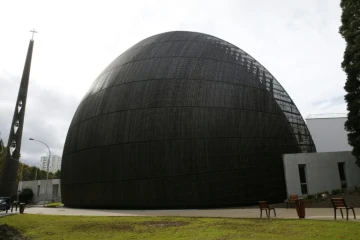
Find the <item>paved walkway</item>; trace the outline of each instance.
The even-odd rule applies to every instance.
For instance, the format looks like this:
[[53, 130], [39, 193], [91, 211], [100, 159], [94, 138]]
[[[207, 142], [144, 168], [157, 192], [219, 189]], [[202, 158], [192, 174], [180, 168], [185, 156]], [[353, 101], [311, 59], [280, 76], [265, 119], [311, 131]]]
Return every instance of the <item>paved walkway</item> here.
[[[218, 217], [241, 218], [259, 218], [260, 214], [260, 210], [257, 208], [251, 208], [217, 209], [197, 209], [175, 210], [121, 210], [99, 209], [79, 209], [62, 207], [56, 208], [48, 208], [37, 206], [33, 207], [27, 208], [25, 210], [25, 214], [59, 215], [76, 216], [150, 216], [171, 216], [194, 217]], [[306, 219], [327, 220], [334, 220], [333, 208], [306, 208]], [[298, 217], [295, 209], [277, 208], [276, 209], [277, 218], [288, 219], [298, 219]], [[353, 221], [360, 221], [360, 208], [356, 208], [354, 213], [358, 214], [355, 220], [354, 219], [351, 211], [349, 211], [349, 220]], [[346, 212], [344, 210], [345, 219], [341, 218], [340, 210], [337, 210], [337, 219], [340, 220], [346, 220]], [[6, 214], [4, 212], [0, 212], [0, 217]], [[271, 212], [271, 218], [273, 218], [273, 212]], [[262, 216], [266, 216], [264, 212]]]

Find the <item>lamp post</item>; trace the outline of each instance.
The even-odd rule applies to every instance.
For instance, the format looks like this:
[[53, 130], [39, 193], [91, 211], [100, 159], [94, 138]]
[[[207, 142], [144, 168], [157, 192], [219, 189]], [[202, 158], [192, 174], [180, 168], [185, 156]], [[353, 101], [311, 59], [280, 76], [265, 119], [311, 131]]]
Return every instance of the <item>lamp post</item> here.
[[34, 138], [29, 138], [29, 140], [34, 141], [36, 141], [42, 143], [47, 147], [49, 152], [49, 156], [47, 164], [47, 169], [46, 184], [45, 189], [44, 204], [44, 208], [46, 203], [47, 197], [47, 191], [48, 183], [49, 167], [51, 153], [50, 149], [47, 144], [41, 141], [33, 139]]
[[37, 180], [37, 170], [39, 166], [38, 162], [36, 166], [36, 167], [35, 171], [36, 169], [35, 174], [35, 179], [33, 180]]

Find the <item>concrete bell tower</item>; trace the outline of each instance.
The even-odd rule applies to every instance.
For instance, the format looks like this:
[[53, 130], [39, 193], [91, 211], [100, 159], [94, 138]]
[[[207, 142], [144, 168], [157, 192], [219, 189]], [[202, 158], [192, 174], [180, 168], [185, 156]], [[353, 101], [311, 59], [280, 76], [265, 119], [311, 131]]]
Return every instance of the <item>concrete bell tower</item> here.
[[32, 38], [29, 43], [25, 64], [20, 85], [17, 99], [14, 112], [8, 141], [7, 146], [7, 151], [6, 156], [1, 173], [0, 178], [0, 196], [6, 197], [10, 197], [16, 194], [17, 190], [16, 182], [17, 178], [17, 170], [18, 172], [20, 154], [25, 112], [26, 106], [28, 88], [32, 56], [34, 42], [33, 37], [36, 32], [35, 30], [30, 31], [33, 33]]

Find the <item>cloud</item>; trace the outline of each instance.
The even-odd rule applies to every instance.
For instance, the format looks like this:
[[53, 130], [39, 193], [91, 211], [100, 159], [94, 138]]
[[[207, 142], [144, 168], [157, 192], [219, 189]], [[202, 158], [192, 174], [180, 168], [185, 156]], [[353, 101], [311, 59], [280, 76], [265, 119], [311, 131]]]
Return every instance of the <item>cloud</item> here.
[[182, 30], [203, 32], [223, 39], [237, 46], [250, 54], [270, 71], [284, 87], [304, 116], [313, 113], [346, 112], [346, 103], [340, 98], [346, 93], [343, 89], [346, 77], [341, 68], [341, 64], [345, 43], [338, 33], [341, 11], [338, 0], [305, 0], [301, 1], [265, 0], [246, 1], [248, 0], [216, 1], [212, 0], [154, 1], [72, 1], [50, 2], [33, 0], [35, 1], [3, 1], [1, 17], [3, 35], [0, 39], [0, 136], [7, 142], [14, 107], [30, 35], [29, 30], [35, 28], [39, 33], [35, 35], [35, 41], [22, 147], [22, 160], [34, 163], [47, 153], [46, 148], [40, 144], [28, 141], [29, 137], [37, 138], [49, 144], [54, 153], [61, 155], [63, 145], [72, 116], [78, 104], [96, 77], [114, 58], [139, 41], [149, 36], [167, 31]]
[[[40, 143], [28, 140], [30, 137], [44, 142], [50, 147], [52, 154], [61, 155], [65, 139], [70, 122], [78, 104], [80, 101], [80, 97], [57, 91], [54, 89], [47, 89], [41, 88], [36, 82], [29, 85], [24, 123], [21, 154], [21, 161], [34, 165], [39, 161], [41, 156], [47, 155], [48, 151], [46, 147]], [[0, 124], [0, 131], [6, 145], [14, 110], [19, 82], [14, 79], [16, 77], [12, 77], [7, 79], [0, 78], [1, 85], [0, 92], [1, 111]]]
[[336, 96], [329, 99], [323, 99], [312, 102], [313, 106], [317, 107], [318, 106], [325, 106], [323, 105], [331, 106], [340, 105], [344, 103], [344, 95], [339, 95], [341, 96]]

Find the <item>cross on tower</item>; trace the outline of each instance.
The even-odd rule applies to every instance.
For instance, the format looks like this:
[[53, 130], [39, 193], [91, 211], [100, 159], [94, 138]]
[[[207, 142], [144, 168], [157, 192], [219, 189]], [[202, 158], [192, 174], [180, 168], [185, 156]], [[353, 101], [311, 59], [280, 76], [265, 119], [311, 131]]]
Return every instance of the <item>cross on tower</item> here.
[[38, 32], [34, 30], [36, 29], [34, 29], [29, 32], [32, 32], [32, 39], [30, 40], [33, 40], [34, 34]]

